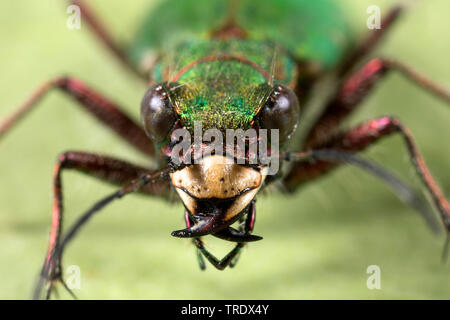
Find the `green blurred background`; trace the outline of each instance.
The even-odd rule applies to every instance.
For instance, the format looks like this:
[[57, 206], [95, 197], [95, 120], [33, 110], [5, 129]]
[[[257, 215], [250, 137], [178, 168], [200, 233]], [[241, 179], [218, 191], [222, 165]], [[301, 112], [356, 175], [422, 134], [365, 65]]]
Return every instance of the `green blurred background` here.
[[[121, 299], [317, 299], [450, 298], [450, 266], [439, 263], [444, 238], [433, 236], [417, 213], [400, 202], [385, 185], [354, 168], [346, 167], [290, 196], [272, 193], [258, 199], [256, 231], [264, 240], [246, 247], [236, 268], [219, 272], [209, 265], [203, 273], [198, 268], [194, 250], [189, 241], [172, 238], [169, 232], [183, 227], [182, 206], [133, 195], [113, 204], [93, 219], [69, 247], [64, 258], [64, 266], [77, 265], [81, 268], [81, 290], [75, 290], [80, 298]], [[29, 298], [47, 247], [51, 208], [52, 168], [58, 153], [69, 150], [97, 151], [145, 164], [146, 160], [83, 112], [61, 93], [55, 92], [48, 95], [36, 111], [0, 142], [0, 299]], [[63, 74], [77, 76], [118, 102], [131, 114], [138, 117], [139, 104], [146, 85], [125, 70], [94, 38], [83, 23], [81, 30], [67, 30], [64, 1], [0, 1], [0, 71], [0, 118], [7, 116], [44, 80]], [[446, 194], [450, 196], [450, 147], [450, 111], [446, 105], [395, 73], [387, 78], [348, 124], [387, 114], [397, 115], [412, 130], [429, 166]], [[450, 2], [446, 0], [417, 1], [375, 53], [400, 59], [429, 75], [435, 80], [450, 88], [450, 23], [448, 17]], [[146, 8], [158, 2], [141, 0], [131, 2], [96, 0], [90, 1], [110, 29], [124, 42], [130, 40]], [[66, 226], [95, 201], [115, 188], [73, 172], [64, 173]], [[400, 137], [391, 137], [366, 152], [367, 156], [387, 166], [419, 188], [420, 184], [413, 171]], [[346, 1], [342, 3], [356, 31], [366, 33], [367, 5], [379, 4], [383, 14], [394, 1]], [[368, 290], [366, 268], [373, 264], [381, 267], [381, 290]], [[208, 238], [208, 247], [219, 256], [224, 255], [230, 244]]]

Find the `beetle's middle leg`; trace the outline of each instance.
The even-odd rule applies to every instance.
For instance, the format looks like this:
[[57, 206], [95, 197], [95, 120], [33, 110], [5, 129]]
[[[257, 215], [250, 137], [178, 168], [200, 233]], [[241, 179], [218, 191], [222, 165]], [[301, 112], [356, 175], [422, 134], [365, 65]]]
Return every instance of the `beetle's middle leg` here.
[[[72, 169], [85, 173], [105, 181], [118, 185], [123, 185], [131, 181], [148, 172], [148, 169], [131, 164], [124, 161], [108, 157], [82, 152], [65, 152], [59, 156], [56, 165], [54, 166], [53, 187], [53, 199], [52, 224], [47, 255], [43, 267], [47, 274], [42, 275], [49, 283], [49, 288], [47, 292], [47, 298], [49, 298], [53, 288], [53, 283], [59, 281], [63, 283], [61, 265], [61, 258], [62, 253], [55, 255], [55, 250], [59, 247], [61, 237], [63, 217], [63, 200], [61, 175], [63, 170]], [[140, 191], [151, 195], [162, 196], [166, 195], [169, 189], [169, 185], [167, 181], [162, 181], [144, 186]]]
[[389, 71], [398, 71], [408, 79], [432, 94], [441, 99], [450, 105], [450, 91], [436, 83], [429, 78], [423, 75], [409, 67], [395, 60], [379, 58], [374, 58], [367, 63], [359, 70], [343, 82], [327, 103], [321, 115], [311, 128], [305, 140], [303, 149], [309, 149], [321, 144], [328, 139], [339, 126], [343, 120], [347, 118], [351, 113], [357, 109], [373, 90], [378, 83], [387, 75]]

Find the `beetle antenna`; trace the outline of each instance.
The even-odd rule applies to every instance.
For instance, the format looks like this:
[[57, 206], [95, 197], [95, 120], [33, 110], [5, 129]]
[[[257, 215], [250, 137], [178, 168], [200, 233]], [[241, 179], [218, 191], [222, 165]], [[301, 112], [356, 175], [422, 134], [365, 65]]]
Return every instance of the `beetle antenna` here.
[[314, 150], [297, 153], [284, 153], [279, 156], [286, 161], [306, 161], [317, 160], [321, 161], [345, 163], [355, 165], [379, 178], [384, 181], [389, 185], [400, 200], [408, 204], [420, 212], [426, 222], [435, 234], [439, 235], [442, 231], [440, 226], [437, 222], [434, 212], [430, 210], [428, 205], [423, 200], [415, 190], [392, 173], [386, 169], [383, 168], [374, 162], [370, 161], [352, 153], [335, 150], [321, 149], [323, 150]]
[[[115, 200], [121, 198], [130, 193], [135, 192], [147, 184], [155, 182], [158, 179], [163, 178], [170, 170], [169, 166], [165, 168], [154, 172], [147, 173], [132, 181], [128, 184], [120, 189], [105, 197], [97, 202], [79, 218], [66, 234], [59, 244], [55, 248], [48, 262], [44, 264], [44, 266], [40, 274], [38, 282], [34, 291], [33, 299], [39, 298], [42, 288], [45, 284], [49, 274], [52, 262], [60, 260], [65, 247], [73, 238], [84, 224], [96, 213]], [[60, 281], [64, 287], [75, 300], [77, 298], [74, 293], [68, 287], [60, 277]], [[48, 290], [46, 298], [48, 299], [51, 290]], [[54, 285], [51, 281], [50, 286]]]
[[97, 212], [104, 208], [108, 204], [117, 199], [119, 199], [128, 194], [137, 191], [144, 186], [155, 181], [160, 178], [164, 175], [169, 171], [169, 167], [153, 172], [145, 174], [118, 190], [102, 199], [93, 205], [88, 211], [83, 214], [79, 220], [75, 223], [62, 240], [58, 251], [62, 252], [64, 248], [67, 244], [75, 235], [84, 224]]

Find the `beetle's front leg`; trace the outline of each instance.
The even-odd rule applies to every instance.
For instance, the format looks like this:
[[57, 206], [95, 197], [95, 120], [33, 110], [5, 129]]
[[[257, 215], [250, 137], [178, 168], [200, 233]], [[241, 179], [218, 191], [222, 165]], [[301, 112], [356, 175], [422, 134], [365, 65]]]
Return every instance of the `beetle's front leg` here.
[[[70, 293], [70, 291], [65, 285], [62, 277], [61, 258], [63, 253], [60, 249], [60, 245], [63, 219], [63, 199], [61, 175], [63, 170], [74, 169], [98, 178], [105, 181], [118, 185], [123, 185], [130, 181], [134, 180], [148, 171], [147, 169], [120, 160], [88, 153], [78, 152], [67, 152], [60, 155], [54, 168], [53, 185], [53, 199], [52, 222], [48, 252], [43, 266], [40, 281], [48, 283], [46, 298], [50, 298], [56, 282], [61, 282]], [[152, 195], [164, 196], [169, 191], [169, 185], [165, 180], [161, 182], [147, 185], [142, 188], [141, 192]], [[41, 285], [38, 285], [34, 295], [35, 298], [40, 298], [41, 294]]]
[[99, 19], [90, 8], [86, 3], [86, 1], [80, 0], [69, 0], [68, 2], [79, 7], [81, 12], [82, 18], [86, 21], [92, 32], [97, 38], [125, 67], [145, 80], [147, 80], [146, 76], [128, 59], [125, 48], [117, 43], [116, 39], [113, 38], [109, 30], [106, 29]]
[[397, 1], [397, 4], [392, 7], [382, 20], [381, 27], [382, 28], [373, 30], [357, 43], [355, 47], [350, 50], [339, 67], [338, 72], [339, 77], [342, 78], [352, 71], [354, 67], [362, 61], [365, 57], [371, 53], [392, 28], [392, 27], [405, 10], [405, 1]]

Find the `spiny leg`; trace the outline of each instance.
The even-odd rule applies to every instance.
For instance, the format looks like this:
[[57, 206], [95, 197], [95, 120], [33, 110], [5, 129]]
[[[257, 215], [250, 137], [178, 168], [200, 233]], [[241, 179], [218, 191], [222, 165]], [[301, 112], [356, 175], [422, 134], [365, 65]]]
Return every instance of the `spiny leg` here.
[[[242, 242], [237, 243], [233, 249], [223, 258], [219, 260], [204, 247], [204, 244], [201, 238], [193, 238], [192, 241], [195, 246], [196, 246], [198, 251], [197, 254], [198, 259], [201, 270], [204, 270], [206, 266], [203, 259], [204, 258], [200, 255], [203, 254], [211, 264], [215, 267], [220, 270], [224, 270], [227, 266], [234, 267], [236, 264], [240, 254], [241, 250], [246, 244]], [[247, 217], [246, 217], [244, 226], [240, 225], [239, 228], [247, 234], [249, 234], [253, 231], [256, 216], [256, 212], [255, 205], [256, 199], [253, 199], [248, 209]], [[193, 222], [186, 211], [185, 216], [185, 220], [188, 228]]]
[[76, 5], [80, 8], [82, 20], [86, 21], [90, 28], [93, 33], [108, 50], [128, 69], [142, 78], [146, 79], [144, 74], [140, 72], [136, 66], [128, 59], [125, 49], [116, 42], [109, 32], [100, 21], [101, 20], [97, 17], [86, 3], [85, 1], [79, 0], [69, 0], [69, 3]]
[[304, 149], [315, 148], [326, 140], [341, 123], [345, 119], [357, 108], [372, 91], [377, 83], [390, 71], [395, 70], [400, 72], [414, 83], [450, 104], [450, 91], [435, 83], [432, 80], [400, 62], [389, 59], [378, 58], [374, 58], [367, 63], [359, 70], [342, 83], [335, 94], [327, 103], [322, 114], [316, 121], [312, 127], [305, 140]]
[[154, 149], [152, 141], [146, 135], [139, 125], [122, 111], [117, 105], [76, 78], [72, 77], [59, 77], [44, 83], [37, 89], [25, 103], [18, 108], [10, 117], [0, 122], [0, 139], [10, 130], [25, 116], [38, 105], [38, 103], [46, 93], [55, 88], [59, 89], [79, 103], [87, 111], [120, 136], [127, 142], [141, 152], [149, 156], [154, 156]]
[[[42, 277], [49, 282], [49, 286], [46, 297], [50, 297], [55, 282], [60, 282], [64, 284], [62, 277], [61, 260], [60, 260], [62, 252], [55, 255], [55, 251], [60, 245], [63, 217], [63, 203], [61, 175], [63, 170], [68, 169], [73, 169], [90, 175], [105, 181], [118, 185], [123, 185], [131, 181], [148, 172], [145, 168], [133, 165], [121, 160], [93, 154], [80, 152], [67, 152], [60, 155], [54, 169], [53, 186], [53, 199], [52, 226], [50, 236], [48, 252], [44, 264]], [[169, 185], [165, 180], [161, 182], [144, 186], [140, 191], [150, 195], [165, 196], [169, 189]]]
[[[332, 149], [355, 152], [363, 150], [381, 138], [394, 132], [391, 127], [385, 124], [391, 122], [387, 116], [383, 118], [372, 120], [340, 134], [328, 137], [328, 140], [320, 144], [315, 145], [313, 149]], [[314, 162], [300, 162], [293, 166], [291, 170], [284, 178], [284, 183], [289, 191], [293, 191], [300, 186], [317, 178], [322, 176], [337, 166], [336, 164], [322, 161], [316, 161]]]
[[[450, 205], [435, 180], [430, 173], [409, 129], [402, 125], [400, 121], [392, 117], [383, 117], [371, 120], [330, 139], [315, 149], [332, 149], [350, 151], [360, 151], [371, 145], [375, 142], [384, 137], [396, 133], [400, 133], [404, 139], [411, 160], [418, 174], [425, 186], [440, 214], [441, 220], [446, 229], [448, 240], [450, 240]], [[295, 170], [291, 171], [284, 181], [289, 190], [293, 190], [300, 185], [307, 182], [324, 175], [336, 166], [336, 164], [322, 161], [318, 161], [313, 163], [298, 163], [301, 165], [295, 167]]]
[[[128, 183], [118, 190], [110, 194], [98, 201], [76, 221], [62, 239], [60, 245], [56, 247], [52, 257], [51, 256], [52, 261], [61, 261], [64, 250], [67, 245], [94, 214], [98, 212], [115, 200], [123, 198], [126, 195], [138, 191], [142, 191], [144, 187], [148, 186], [150, 184], [160, 183], [163, 179], [167, 180], [168, 174], [171, 170], [170, 166], [159, 170], [147, 172]], [[41, 272], [41, 275], [35, 289], [33, 297], [34, 299], [38, 299], [41, 295], [41, 291], [47, 279], [46, 275], [50, 274], [47, 265], [44, 265]], [[66, 290], [76, 299], [76, 297], [64, 282], [65, 281], [61, 281]], [[51, 291], [47, 291], [46, 298], [50, 298]], [[49, 289], [54, 288], [53, 284], [51, 281]]]
[[345, 77], [347, 74], [369, 54], [371, 53], [392, 28], [392, 27], [399, 17], [405, 8], [404, 2], [402, 3], [398, 2], [386, 15], [382, 20], [381, 24], [381, 28], [370, 31], [368, 35], [364, 38], [351, 49], [351, 51], [346, 54], [346, 57], [343, 62], [338, 69], [338, 76], [341, 78]]
[[[420, 86], [448, 102], [450, 102], [450, 92], [444, 88], [435, 83], [430, 79], [398, 61], [377, 58], [371, 60], [356, 73], [346, 79], [330, 100], [324, 110], [322, 115], [311, 129], [305, 144], [305, 148], [312, 148], [314, 145], [324, 141], [348, 114], [365, 98], [372, 88], [388, 70], [394, 69], [399, 71], [408, 78]], [[360, 63], [367, 55], [371, 53], [380, 41], [388, 32], [404, 11], [408, 5], [406, 1], [398, 1], [396, 5], [392, 8], [382, 20], [381, 28], [372, 31], [363, 39], [346, 55], [347, 57], [343, 62], [338, 69], [338, 74], [340, 79], [346, 78], [356, 65]]]

